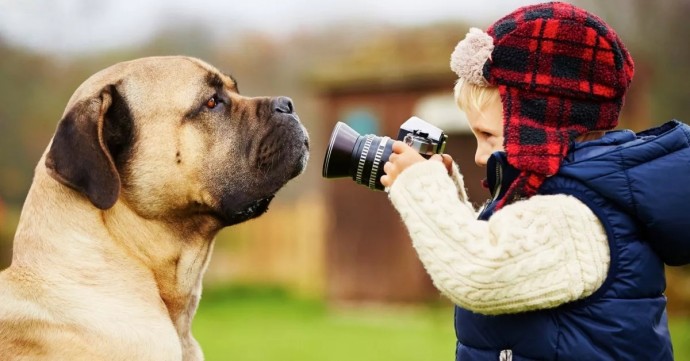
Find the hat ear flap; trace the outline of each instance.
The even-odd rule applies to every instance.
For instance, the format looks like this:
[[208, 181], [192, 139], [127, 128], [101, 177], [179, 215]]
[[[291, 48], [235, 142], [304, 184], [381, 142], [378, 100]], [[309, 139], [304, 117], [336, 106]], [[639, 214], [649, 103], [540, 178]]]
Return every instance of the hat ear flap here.
[[120, 177], [114, 163], [113, 158], [109, 151], [104, 138], [104, 128], [105, 116], [112, 104], [111, 85], [105, 87], [95, 96], [78, 102], [70, 109], [59, 123], [46, 158], [45, 164], [53, 178], [85, 195], [94, 206], [104, 210], [112, 207], [119, 197], [120, 187]]

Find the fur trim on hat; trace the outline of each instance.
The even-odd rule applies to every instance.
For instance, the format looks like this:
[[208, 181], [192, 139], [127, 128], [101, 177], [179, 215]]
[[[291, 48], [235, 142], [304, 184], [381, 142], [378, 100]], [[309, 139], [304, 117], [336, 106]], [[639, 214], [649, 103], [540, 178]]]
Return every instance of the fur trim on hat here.
[[465, 81], [472, 84], [482, 86], [488, 86], [489, 82], [483, 77], [483, 69], [484, 65], [490, 58], [494, 47], [493, 38], [483, 31], [477, 28], [470, 28], [464, 39], [459, 42], [451, 56], [450, 65], [451, 69], [461, 78]]

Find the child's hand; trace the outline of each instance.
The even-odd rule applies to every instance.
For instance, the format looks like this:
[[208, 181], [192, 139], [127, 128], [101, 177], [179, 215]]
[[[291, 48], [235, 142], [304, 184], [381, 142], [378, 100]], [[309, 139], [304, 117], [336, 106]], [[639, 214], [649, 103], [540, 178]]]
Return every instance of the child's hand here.
[[[419, 153], [406, 144], [400, 141], [395, 141], [392, 147], [393, 152], [389, 158], [388, 162], [384, 166], [385, 175], [381, 176], [381, 182], [384, 187], [389, 188], [395, 180], [405, 169], [414, 164], [426, 160]], [[440, 155], [437, 154], [428, 159], [432, 161], [439, 161], [443, 163], [450, 174], [452, 170], [452, 157], [446, 154]]]
[[447, 170], [449, 175], [452, 175], [452, 170], [453, 160], [451, 156], [447, 154], [434, 154], [430, 159], [430, 160], [439, 161], [443, 163]]

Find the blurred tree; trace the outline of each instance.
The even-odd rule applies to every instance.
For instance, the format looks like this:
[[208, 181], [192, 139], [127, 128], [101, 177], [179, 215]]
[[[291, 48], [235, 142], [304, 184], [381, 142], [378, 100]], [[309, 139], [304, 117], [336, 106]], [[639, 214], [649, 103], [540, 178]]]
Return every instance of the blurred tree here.
[[4, 135], [0, 147], [0, 197], [6, 199], [8, 203], [16, 203], [22, 201], [31, 179], [31, 170], [41, 153], [35, 150], [32, 143], [37, 142], [42, 142], [44, 146], [51, 130], [44, 127], [45, 123], [41, 119], [45, 114], [44, 109], [48, 106], [45, 101], [51, 102], [47, 95], [51, 93], [49, 88], [53, 86], [47, 78], [50, 73], [51, 64], [46, 58], [4, 46], [0, 43], [0, 51], [3, 60], [0, 64], [0, 119], [0, 134]]

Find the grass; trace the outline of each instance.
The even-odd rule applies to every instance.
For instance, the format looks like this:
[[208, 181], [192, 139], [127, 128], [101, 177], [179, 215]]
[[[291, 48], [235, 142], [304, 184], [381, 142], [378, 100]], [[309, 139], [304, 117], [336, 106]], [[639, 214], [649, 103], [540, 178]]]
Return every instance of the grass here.
[[[448, 307], [382, 308], [329, 309], [321, 302], [300, 300], [290, 297], [286, 293], [273, 289], [262, 290], [236, 288], [232, 289], [205, 291], [194, 322], [193, 333], [203, 348], [207, 361], [263, 361], [267, 360], [334, 361], [392, 361], [453, 360], [455, 340], [452, 321], [452, 310]], [[675, 358], [679, 361], [690, 360], [690, 319], [671, 319], [671, 330], [673, 338]]]
[[674, 355], [676, 361], [686, 361], [690, 360], [690, 317], [686, 318], [673, 318], [669, 320], [669, 325], [672, 338], [673, 339]]
[[204, 351], [207, 360], [263, 361], [268, 360], [332, 361], [431, 360], [452, 360], [454, 353], [454, 335], [452, 327], [452, 310], [427, 307], [393, 311], [389, 309], [357, 309], [333, 311], [328, 309], [320, 302], [296, 300], [278, 291], [268, 291], [260, 294], [235, 291], [205, 292], [193, 324], [193, 332]]

